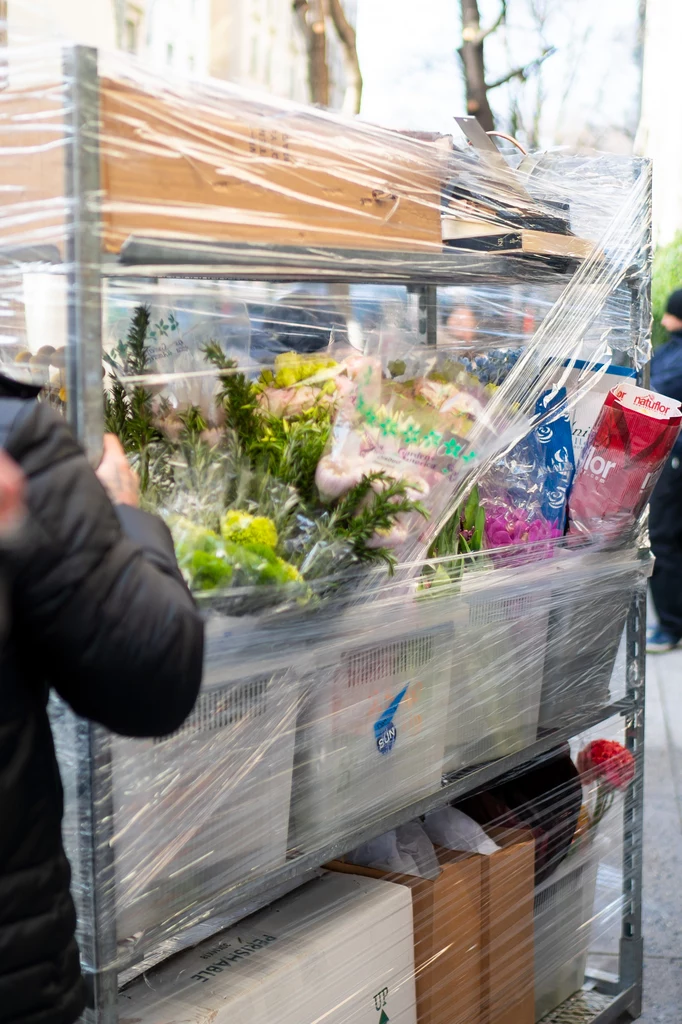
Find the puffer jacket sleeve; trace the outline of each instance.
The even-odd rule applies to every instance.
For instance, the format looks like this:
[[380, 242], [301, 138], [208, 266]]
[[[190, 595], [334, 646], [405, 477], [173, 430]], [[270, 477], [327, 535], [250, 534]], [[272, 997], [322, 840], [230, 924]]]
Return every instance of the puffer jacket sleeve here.
[[169, 532], [161, 521], [137, 510], [121, 508], [120, 518], [63, 420], [45, 405], [27, 401], [14, 422], [5, 447], [27, 475], [29, 524], [16, 569], [13, 599], [14, 633], [22, 647], [22, 662], [29, 659], [36, 673], [47, 680], [77, 713], [129, 736], [161, 736], [178, 729], [193, 707], [200, 686], [203, 648], [203, 624], [177, 567]]

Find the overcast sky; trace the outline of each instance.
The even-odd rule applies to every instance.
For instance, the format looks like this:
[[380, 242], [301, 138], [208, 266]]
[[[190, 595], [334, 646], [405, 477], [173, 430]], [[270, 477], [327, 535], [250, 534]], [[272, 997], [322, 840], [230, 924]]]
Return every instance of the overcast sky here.
[[[456, 48], [460, 37], [459, 0], [358, 0], [358, 42], [365, 85], [362, 116], [397, 127], [452, 131], [452, 115], [464, 112], [464, 100]], [[559, 51], [545, 63], [543, 76], [546, 98], [543, 104], [542, 144], [574, 143], [585, 125], [633, 125], [639, 84], [634, 56], [637, 21], [637, 0], [534, 0], [547, 10], [546, 40]], [[508, 0], [507, 30], [488, 40], [489, 77], [496, 77], [538, 55], [541, 46], [528, 15], [528, 0]], [[480, 0], [484, 25], [499, 11], [498, 0]], [[491, 102], [504, 117], [508, 106], [504, 90], [491, 93]], [[525, 85], [526, 103], [532, 104], [533, 80]]]

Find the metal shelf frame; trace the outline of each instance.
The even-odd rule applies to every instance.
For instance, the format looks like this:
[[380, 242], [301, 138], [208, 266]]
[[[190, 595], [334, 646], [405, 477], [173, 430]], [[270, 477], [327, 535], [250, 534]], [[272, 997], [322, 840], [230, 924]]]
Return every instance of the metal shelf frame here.
[[[67, 383], [70, 421], [93, 461], [98, 461], [102, 443], [101, 356], [103, 289], [105, 279], [190, 276], [244, 280], [325, 280], [337, 283], [365, 282], [403, 285], [420, 292], [426, 340], [435, 344], [436, 288], [463, 280], [513, 285], [567, 280], [571, 266], [480, 254], [448, 253], [449, 267], [443, 271], [443, 258], [409, 253], [332, 252], [319, 249], [284, 250], [273, 247], [228, 247], [140, 237], [130, 238], [117, 262], [102, 253], [99, 213], [98, 92], [97, 51], [76, 46], [65, 51], [64, 73], [69, 86], [70, 133], [66, 188], [69, 204], [67, 258], [69, 306], [68, 311]], [[276, 892], [300, 883], [331, 859], [405, 821], [479, 790], [575, 735], [614, 716], [623, 717], [628, 748], [636, 755], [636, 777], [625, 799], [623, 876], [624, 896], [619, 978], [597, 984], [594, 993], [581, 993], [546, 1018], [546, 1024], [612, 1024], [636, 1019], [641, 1010], [642, 960], [641, 914], [646, 601], [638, 596], [630, 611], [627, 624], [627, 673], [625, 698], [542, 738], [523, 751], [444, 781], [443, 788], [429, 797], [331, 840], [325, 847], [297, 854], [280, 868], [225, 894], [215, 905], [221, 928], [271, 901]], [[87, 898], [86, 913], [90, 922], [108, 922], [108, 927], [82, 933], [81, 944], [87, 962], [95, 968], [90, 976], [92, 1007], [85, 1016], [94, 1024], [116, 1024], [118, 985], [136, 973], [134, 959], [111, 968], [116, 959], [113, 851], [102, 832], [102, 822], [112, 818], [108, 735], [100, 727], [80, 721], [77, 726], [76, 755], [79, 768], [82, 886]], [[629, 276], [633, 336], [643, 337], [651, 320], [644, 282]], [[5, 253], [7, 259], [48, 262], [55, 257], [50, 248]], [[638, 173], [650, 173], [643, 160]]]

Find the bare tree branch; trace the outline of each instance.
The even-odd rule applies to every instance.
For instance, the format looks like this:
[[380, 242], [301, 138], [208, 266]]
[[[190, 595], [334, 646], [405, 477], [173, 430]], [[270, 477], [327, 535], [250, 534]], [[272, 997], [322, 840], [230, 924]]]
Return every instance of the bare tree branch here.
[[493, 82], [487, 84], [486, 89], [489, 91], [497, 88], [515, 78], [524, 81], [550, 57], [556, 52], [556, 47], [551, 46], [546, 48], [541, 55], [527, 64], [512, 70]]
[[341, 0], [328, 0], [329, 14], [342, 46], [343, 55], [346, 78], [346, 88], [343, 105], [343, 112], [349, 114], [359, 114], [361, 105], [363, 82], [357, 49], [357, 39], [356, 32], [346, 16]]

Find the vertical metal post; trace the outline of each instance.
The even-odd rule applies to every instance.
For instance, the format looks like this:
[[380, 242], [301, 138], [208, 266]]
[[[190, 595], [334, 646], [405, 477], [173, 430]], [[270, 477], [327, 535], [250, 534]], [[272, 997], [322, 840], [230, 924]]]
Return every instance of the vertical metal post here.
[[118, 989], [116, 915], [116, 884], [114, 855], [112, 843], [113, 827], [112, 779], [109, 736], [104, 729], [89, 722], [79, 721], [77, 732], [78, 815], [80, 838], [80, 889], [79, 912], [83, 914], [79, 926], [79, 939], [85, 974], [93, 1004], [84, 1017], [89, 1024], [116, 1024], [118, 1017]]
[[626, 638], [627, 648], [627, 696], [635, 702], [635, 708], [625, 718], [625, 742], [635, 759], [635, 776], [624, 800], [623, 861], [623, 892], [624, 898], [620, 955], [620, 980], [622, 990], [635, 986], [637, 997], [632, 1009], [636, 1017], [641, 1011], [642, 972], [643, 968], [642, 901], [644, 784], [644, 729], [646, 622], [646, 590], [636, 595], [628, 617]]
[[425, 338], [427, 345], [436, 347], [437, 343], [437, 287], [432, 285], [427, 285], [413, 288], [418, 300], [418, 326], [419, 334]]
[[[68, 291], [67, 404], [69, 423], [94, 464], [100, 461], [104, 423], [102, 385], [102, 304], [99, 139], [99, 87], [96, 49], [70, 46], [64, 50], [63, 69], [67, 90], [65, 183], [67, 218], [66, 254]], [[79, 939], [88, 982], [92, 992], [93, 1008], [86, 1012], [86, 1019], [101, 1024], [117, 1021], [117, 1000], [115, 882], [112, 840], [113, 816], [109, 739], [104, 730], [88, 722], [79, 722], [76, 733], [78, 819], [80, 838], [80, 906]]]
[[69, 422], [94, 463], [98, 462], [101, 452], [103, 425], [102, 373], [101, 226], [100, 222], [99, 119], [99, 94], [96, 50], [83, 47], [70, 47], [65, 51], [64, 73], [68, 88], [66, 164], [66, 190], [68, 228], [66, 250], [68, 290], [67, 405]]
[[[623, 875], [624, 898], [620, 960], [620, 977], [622, 989], [634, 988], [636, 994], [629, 1011], [637, 1018], [641, 1012], [643, 964], [642, 906], [643, 856], [645, 701], [646, 649], [646, 618], [647, 592], [644, 588], [635, 597], [627, 621], [627, 695], [634, 703], [634, 709], [625, 717], [625, 744], [635, 758], [635, 776], [624, 801], [624, 824]], [[644, 274], [634, 273], [630, 285], [631, 339], [638, 341], [651, 336], [651, 287], [650, 274], [651, 224], [649, 219], [646, 235], [647, 265]], [[648, 161], [642, 160], [636, 164], [635, 178], [646, 174], [651, 195], [651, 167]], [[648, 364], [639, 374], [638, 383], [646, 386], [648, 382]]]

